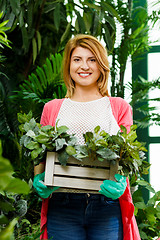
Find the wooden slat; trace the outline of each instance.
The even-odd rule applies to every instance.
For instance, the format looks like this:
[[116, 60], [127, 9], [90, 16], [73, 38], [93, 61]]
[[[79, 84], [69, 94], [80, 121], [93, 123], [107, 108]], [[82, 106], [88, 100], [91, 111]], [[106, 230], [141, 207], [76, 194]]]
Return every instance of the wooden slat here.
[[118, 161], [117, 161], [114, 163], [110, 164], [110, 168], [109, 179], [113, 181], [116, 181], [115, 177], [113, 176], [118, 173]]
[[54, 152], [47, 152], [46, 162], [45, 169], [45, 177], [44, 181], [46, 185], [51, 186], [53, 185], [53, 181], [54, 165], [55, 159], [57, 158], [57, 154]]
[[109, 170], [103, 169], [90, 168], [86, 167], [70, 166], [66, 166], [56, 165], [55, 163], [55, 169], [54, 174], [57, 175], [73, 176], [73, 175], [77, 177], [81, 177], [103, 179], [109, 179]]
[[[67, 163], [72, 164], [85, 165], [89, 166], [87, 165], [91, 166], [108, 167], [110, 166], [110, 161], [105, 160], [102, 162], [98, 160], [93, 160], [93, 161], [88, 159], [84, 159], [81, 161], [76, 159], [72, 157], [70, 157], [67, 161]], [[59, 163], [58, 156], [55, 161]]]
[[62, 177], [54, 176], [54, 186], [58, 186], [65, 187], [67, 186], [67, 188], [75, 188], [89, 190], [100, 190], [100, 185], [104, 182], [102, 181], [96, 180], [80, 179], [76, 178], [72, 178]]

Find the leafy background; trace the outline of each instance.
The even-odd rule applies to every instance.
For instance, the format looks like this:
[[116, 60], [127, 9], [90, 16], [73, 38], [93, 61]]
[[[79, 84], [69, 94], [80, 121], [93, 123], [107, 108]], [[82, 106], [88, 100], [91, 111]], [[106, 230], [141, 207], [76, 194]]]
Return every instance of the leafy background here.
[[[33, 165], [30, 159], [24, 155], [19, 142], [21, 135], [17, 118], [17, 113], [28, 113], [31, 109], [36, 120], [39, 121], [44, 103], [51, 99], [64, 97], [66, 91], [61, 74], [61, 64], [64, 46], [69, 38], [73, 35], [79, 33], [86, 33], [94, 35], [104, 42], [112, 59], [111, 64], [111, 95], [125, 97], [124, 76], [128, 57], [130, 56], [134, 62], [138, 61], [149, 48], [148, 37], [148, 28], [147, 23], [150, 19], [154, 25], [159, 19], [159, 1], [157, 0], [156, 9], [151, 16], [148, 16], [145, 6], [135, 6], [132, 0], [119, 1], [105, 0], [96, 1], [92, 0], [77, 1], [69, 0], [66, 1], [62, 0], [35, 0], [1, 0], [0, 5], [0, 119], [0, 137], [2, 141], [3, 155], [2, 162], [5, 162], [4, 157], [10, 160], [12, 170], [7, 170], [6, 175], [17, 179], [21, 179], [26, 182], [31, 186], [33, 177]], [[10, 208], [5, 207], [1, 212], [0, 230], [6, 232], [2, 239], [11, 239], [11, 236], [16, 239], [38, 239], [37, 231], [39, 225], [40, 209], [41, 201], [32, 190], [26, 195], [17, 190], [19, 192], [9, 190], [3, 188], [0, 194], [1, 204], [9, 202]], [[135, 195], [134, 200], [136, 204], [136, 215], [142, 239], [151, 239], [160, 236], [159, 198], [159, 193], [155, 193], [154, 200], [145, 203], [139, 190]], [[135, 123], [144, 127], [148, 125], [148, 119], [152, 118], [152, 123], [160, 124], [160, 120], [159, 115], [151, 112], [145, 102], [148, 101], [148, 89], [160, 88], [159, 78], [151, 83], [140, 77], [129, 86], [132, 92], [132, 106], [137, 108], [137, 100], [140, 104], [139, 112], [143, 113], [143, 118]], [[153, 191], [147, 183], [138, 182], [134, 175], [130, 180], [132, 186], [137, 185], [140, 190], [145, 187]], [[18, 202], [22, 204], [24, 211], [13, 213]], [[121, 29], [120, 38], [117, 34], [117, 28]], [[19, 220], [14, 220], [16, 216]], [[155, 100], [159, 101], [159, 97]], [[143, 181], [140, 177], [139, 181]]]

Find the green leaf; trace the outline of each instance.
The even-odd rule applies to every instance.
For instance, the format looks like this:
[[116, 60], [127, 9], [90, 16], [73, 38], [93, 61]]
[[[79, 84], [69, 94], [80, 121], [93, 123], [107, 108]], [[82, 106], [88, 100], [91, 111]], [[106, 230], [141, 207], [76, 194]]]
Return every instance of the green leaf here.
[[112, 141], [122, 147], [125, 141], [124, 142], [124, 138], [121, 137], [123, 136], [112, 135], [111, 139], [114, 140]]
[[20, 0], [15, 0], [17, 1], [13, 0], [10, 0], [10, 2], [12, 10], [16, 16], [19, 14], [20, 10]]
[[[0, 225], [6, 224], [5, 225], [9, 223], [9, 221], [5, 215], [3, 214], [1, 214], [0, 217]], [[2, 208], [1, 207], [1, 209], [2, 209]]]
[[0, 209], [3, 211], [8, 213], [9, 212], [15, 210], [13, 206], [13, 203], [8, 201], [4, 201], [0, 200]]
[[23, 141], [20, 142], [22, 146], [23, 144], [25, 148], [32, 140], [31, 138], [25, 135], [20, 139]]
[[33, 117], [30, 121], [25, 123], [24, 125], [24, 129], [27, 133], [29, 130], [33, 130], [37, 125], [36, 122], [34, 118]]
[[98, 160], [102, 162], [104, 161], [104, 158], [98, 157]]
[[84, 1], [80, 3], [84, 6], [87, 5], [88, 7], [96, 10], [99, 11], [101, 10], [101, 7], [96, 4], [94, 4], [88, 1], [84, 0]]
[[87, 132], [83, 135], [85, 139], [85, 142], [90, 142], [93, 138], [94, 136], [92, 132]]
[[34, 64], [37, 57], [37, 45], [35, 37], [34, 39], [33, 37], [32, 42], [33, 56], [33, 64]]
[[87, 157], [88, 155], [87, 146], [85, 145], [76, 145], [75, 148], [77, 152], [78, 153], [80, 153], [84, 156], [82, 157]]
[[26, 53], [28, 51], [29, 47], [29, 40], [27, 30], [25, 26], [25, 24], [21, 29], [22, 33], [23, 45], [24, 53]]
[[53, 126], [49, 125], [45, 125], [47, 126], [43, 126], [41, 129], [42, 132], [47, 132], [51, 130], [54, 131], [55, 130]]
[[56, 6], [55, 2], [51, 3], [53, 2], [46, 2], [44, 12], [46, 13], [50, 12], [54, 10]]
[[140, 159], [139, 156], [139, 152], [138, 151], [134, 151], [134, 149], [130, 149], [132, 148], [128, 149], [129, 152], [133, 159], [139, 160]]
[[122, 131], [125, 135], [127, 134], [127, 130], [122, 124], [120, 127]]
[[143, 202], [137, 202], [134, 204], [136, 208], [141, 209], [145, 209], [146, 207], [145, 203]]
[[41, 83], [40, 83], [38, 78], [37, 77], [34, 73], [30, 73], [32, 74], [29, 76], [29, 79], [31, 83], [31, 85], [36, 92], [37, 89], [37, 94], [42, 93], [43, 93], [44, 90], [43, 89]]
[[145, 239], [148, 240], [148, 236], [147, 235], [144, 231], [140, 230], [140, 234], [141, 238], [145, 240]]
[[27, 201], [23, 199], [21, 199], [17, 201], [16, 202], [15, 206], [16, 212], [20, 218], [21, 217], [24, 216], [27, 212]]
[[61, 38], [60, 42], [63, 43], [68, 37], [69, 35], [70, 37], [71, 27], [72, 26], [70, 21], [67, 25], [66, 29]]
[[118, 13], [111, 5], [106, 2], [102, 2], [101, 5], [102, 9], [103, 9], [111, 14], [115, 17], [116, 17], [119, 22], [121, 22], [121, 18], [119, 17]]
[[60, 8], [60, 3], [58, 3], [57, 2], [56, 7], [54, 11], [54, 22], [57, 32], [59, 30], [60, 22], [61, 15]]
[[68, 145], [72, 145], [72, 146], [77, 144], [77, 137], [73, 136], [71, 136], [69, 140], [67, 142]]
[[63, 164], [65, 166], [67, 163], [67, 159], [68, 161], [69, 156], [66, 151], [62, 151], [58, 153], [58, 159], [62, 166]]
[[106, 148], [107, 146], [108, 148], [108, 144], [104, 139], [100, 139], [96, 141], [96, 145], [98, 146], [102, 146]]
[[103, 129], [100, 133], [100, 136], [105, 137], [109, 136], [108, 132], [107, 134]]
[[28, 136], [32, 138], [34, 138], [36, 136], [34, 132], [32, 131], [34, 130], [30, 130], [25, 134]]
[[27, 114], [23, 113], [25, 114], [19, 113], [17, 114], [18, 120], [21, 124], [22, 123], [29, 122], [31, 120], [32, 116], [32, 111], [31, 111]]
[[85, 25], [84, 21], [80, 14], [76, 9], [75, 12], [77, 16], [77, 18], [79, 29], [81, 33], [85, 33], [86, 28]]
[[137, 135], [135, 131], [130, 131], [127, 135], [126, 139], [130, 142], [133, 142], [137, 137]]
[[61, 138], [63, 139], [56, 139], [55, 141], [56, 147], [56, 151], [58, 151], [64, 147], [65, 144], [66, 146], [66, 142], [65, 139]]
[[31, 152], [31, 156], [33, 160], [37, 158], [39, 154], [43, 151], [43, 148], [39, 148], [37, 149], [36, 149]]
[[50, 138], [48, 137], [50, 136], [45, 135], [41, 135], [43, 134], [36, 136], [35, 139], [36, 139], [38, 143], [44, 143], [44, 144], [48, 142]]
[[113, 17], [106, 15], [105, 14], [105, 18], [106, 22], [108, 22], [110, 26], [111, 26], [113, 30], [116, 30], [116, 27], [115, 22]]
[[30, 150], [36, 149], [40, 147], [40, 145], [36, 142], [32, 141], [26, 145], [26, 148]]
[[1, 27], [4, 27], [6, 24], [7, 26], [8, 20], [5, 20], [7, 21], [2, 21], [4, 22], [0, 23], [0, 33], [4, 35], [6, 38], [7, 35], [3, 32], [1, 31], [6, 30]]
[[55, 151], [55, 143], [46, 143], [45, 146], [47, 150], [53, 152], [51, 151]]
[[88, 14], [84, 12], [83, 14], [83, 18], [84, 20], [85, 26], [87, 33], [90, 33], [90, 31], [92, 23], [92, 19], [91, 15]]
[[29, 32], [31, 31], [33, 19], [33, 5], [34, 3], [30, 1], [28, 2], [27, 11], [27, 21]]
[[100, 126], [98, 126], [94, 128], [94, 132], [97, 134], [100, 130]]
[[38, 54], [40, 52], [42, 43], [41, 42], [41, 35], [39, 31], [36, 32], [37, 36], [36, 34], [37, 38], [38, 48]]
[[92, 33], [93, 35], [97, 35], [98, 33], [97, 31], [99, 28], [100, 25], [101, 27], [100, 18], [97, 12], [94, 12], [93, 25], [92, 29]]
[[155, 191], [152, 187], [147, 181], [143, 180], [137, 180], [136, 183], [137, 181], [138, 185], [143, 186], [150, 191], [154, 193], [155, 193]]
[[103, 33], [105, 41], [109, 50], [111, 51], [113, 47], [113, 43], [114, 43], [112, 39], [108, 28], [106, 24], [103, 24], [103, 27], [105, 31], [104, 35]]
[[98, 154], [103, 158], [109, 160], [117, 160], [115, 159], [119, 158], [119, 156], [111, 150], [107, 148], [103, 148], [96, 151], [97, 155]]
[[57, 127], [57, 131], [58, 135], [63, 134], [61, 133], [65, 133], [70, 129], [68, 127], [64, 126], [59, 126], [61, 127]]
[[131, 131], [135, 131], [137, 129], [137, 125], [133, 124], [134, 125], [131, 125], [130, 129]]
[[5, 188], [10, 182], [11, 177], [13, 173], [13, 169], [9, 161], [9, 160], [6, 159], [1, 156], [0, 157], [0, 190], [4, 190]]
[[151, 224], [155, 224], [156, 222], [156, 216], [155, 218], [154, 214], [150, 213], [146, 213], [146, 216], [148, 220]]
[[72, 155], [71, 156], [76, 154], [76, 149], [75, 148], [71, 146], [67, 146], [66, 149], [65, 149], [68, 155]]
[[15, 218], [9, 223], [10, 224], [6, 226], [8, 227], [6, 227], [1, 231], [0, 235], [0, 239], [3, 240], [9, 240], [14, 239], [13, 236], [14, 226], [16, 225], [17, 221], [17, 219]]
[[23, 12], [21, 10], [19, 17], [19, 22], [21, 28], [24, 24], [23, 13]]
[[16, 178], [12, 178], [9, 184], [5, 189], [5, 191], [14, 193], [23, 194], [28, 194], [30, 190], [30, 188], [28, 184], [20, 179]]

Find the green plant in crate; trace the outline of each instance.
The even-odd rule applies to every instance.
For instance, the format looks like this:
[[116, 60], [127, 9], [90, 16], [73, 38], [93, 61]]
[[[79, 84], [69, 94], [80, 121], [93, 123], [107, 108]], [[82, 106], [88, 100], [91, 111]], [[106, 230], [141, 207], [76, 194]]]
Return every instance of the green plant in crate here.
[[56, 127], [49, 126], [49, 125], [41, 127], [41, 126], [38, 122], [37, 124], [34, 118], [32, 118], [32, 114], [31, 112], [28, 114], [18, 114], [18, 119], [21, 124], [20, 126], [20, 130], [23, 134], [23, 135], [20, 140], [20, 144], [25, 148], [25, 155], [31, 156], [31, 157], [34, 162], [34, 164], [37, 164], [45, 157], [46, 151], [54, 151], [58, 152], [58, 158], [61, 164], [65, 165], [69, 156], [66, 151], [66, 147], [69, 146], [74, 146], [76, 143], [76, 137], [73, 135], [69, 135], [67, 132], [68, 128], [66, 126], [62, 126], [58, 127], [58, 123], [57, 122]]
[[125, 127], [121, 126], [121, 130], [115, 135], [111, 136], [103, 130], [102, 131], [98, 125], [94, 130], [94, 132], [86, 132], [84, 135], [84, 145], [78, 145], [76, 137], [67, 133], [68, 129], [66, 126], [62, 126], [58, 127], [58, 121], [55, 128], [49, 125], [41, 127], [41, 125], [34, 120], [31, 113], [28, 114], [18, 114], [18, 118], [20, 123], [21, 123], [20, 128], [22, 135], [20, 142], [24, 149], [26, 155], [31, 156], [31, 157], [35, 164], [37, 164], [45, 157], [46, 151], [56, 151], [58, 154], [58, 159], [62, 165], [66, 165], [69, 156], [72, 156], [77, 159], [81, 161], [85, 158], [89, 158], [91, 160], [97, 159], [100, 161], [114, 161], [118, 160], [120, 168], [121, 173], [127, 176], [130, 174], [139, 174], [139, 171], [145, 161], [144, 151], [146, 151], [144, 144], [137, 141], [136, 129], [135, 125], [131, 126], [131, 130], [127, 135], [127, 131]]

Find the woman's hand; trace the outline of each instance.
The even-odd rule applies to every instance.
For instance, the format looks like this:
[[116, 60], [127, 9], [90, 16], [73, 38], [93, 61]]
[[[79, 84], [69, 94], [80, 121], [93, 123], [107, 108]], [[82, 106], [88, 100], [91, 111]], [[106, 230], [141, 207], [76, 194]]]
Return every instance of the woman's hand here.
[[48, 187], [44, 184], [44, 180], [45, 172], [43, 172], [43, 173], [35, 175], [33, 181], [33, 186], [40, 197], [44, 198], [48, 198], [50, 195], [52, 193], [60, 187]]
[[122, 194], [123, 196], [123, 194], [125, 190], [127, 185], [126, 179], [127, 178], [119, 174], [115, 174], [115, 178], [117, 181], [117, 182], [109, 180], [104, 180], [102, 185], [100, 186], [101, 190], [99, 192], [109, 198], [112, 198], [113, 200], [118, 199]]

